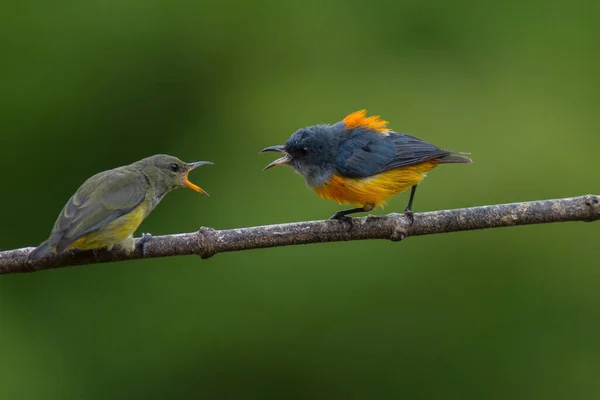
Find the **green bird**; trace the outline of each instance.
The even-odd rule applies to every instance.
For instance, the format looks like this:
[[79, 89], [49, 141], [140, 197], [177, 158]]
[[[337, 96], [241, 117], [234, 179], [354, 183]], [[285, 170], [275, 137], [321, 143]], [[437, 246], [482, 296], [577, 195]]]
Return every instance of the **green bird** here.
[[64, 206], [55, 223], [49, 238], [30, 253], [28, 259], [37, 260], [52, 252], [60, 253], [68, 249], [88, 250], [106, 247], [110, 250], [115, 244], [130, 252], [136, 248], [133, 235], [141, 223], [158, 204], [167, 193], [177, 188], [188, 187], [202, 194], [209, 195], [202, 189], [188, 180], [188, 173], [196, 167], [213, 163], [206, 161], [186, 163], [173, 156], [160, 154], [145, 158], [132, 164], [101, 172], [86, 180]]

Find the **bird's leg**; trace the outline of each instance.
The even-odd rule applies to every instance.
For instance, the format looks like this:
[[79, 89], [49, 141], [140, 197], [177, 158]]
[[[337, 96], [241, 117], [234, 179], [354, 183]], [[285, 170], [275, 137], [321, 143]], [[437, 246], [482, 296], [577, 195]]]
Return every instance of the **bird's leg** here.
[[408, 204], [405, 209], [404, 214], [411, 220], [411, 224], [414, 220], [414, 217], [412, 209], [412, 206], [414, 198], [418, 184], [412, 186], [409, 200]]
[[148, 233], [143, 233], [141, 238], [140, 241], [142, 252], [142, 256], [145, 257], [146, 257], [146, 245], [148, 241], [152, 238], [152, 234]]
[[371, 211], [374, 207], [374, 205], [370, 204], [368, 204], [360, 208], [356, 208], [352, 209], [339, 211], [334, 214], [334, 215], [330, 217], [330, 219], [335, 220], [349, 220], [352, 218], [347, 215], [351, 214], [363, 212], [367, 212]]
[[97, 263], [101, 261], [100, 260], [98, 254], [99, 250], [98, 248], [94, 248], [93, 250], [92, 248], [92, 253], [94, 257], [94, 258]]
[[352, 218], [347, 215], [367, 211], [363, 208], [353, 208], [355, 209], [344, 210], [336, 212], [335, 214], [330, 217], [330, 219], [335, 220], [348, 220]]

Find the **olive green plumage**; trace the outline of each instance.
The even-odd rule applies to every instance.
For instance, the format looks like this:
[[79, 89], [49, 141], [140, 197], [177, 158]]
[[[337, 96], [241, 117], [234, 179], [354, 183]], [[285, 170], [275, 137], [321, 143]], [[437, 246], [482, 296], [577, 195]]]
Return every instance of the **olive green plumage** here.
[[212, 163], [203, 161], [192, 163], [186, 163], [173, 156], [165, 155], [155, 155], [128, 165], [101, 172], [86, 180], [64, 206], [55, 223], [49, 238], [29, 254], [28, 258], [32, 260], [38, 259], [51, 252], [61, 252], [73, 248], [85, 250], [119, 245], [128, 251], [134, 250], [133, 234], [141, 223], [158, 204], [167, 193], [177, 188], [188, 187], [201, 193], [208, 194], [203, 190], [190, 182], [187, 177], [189, 171], [199, 166]]

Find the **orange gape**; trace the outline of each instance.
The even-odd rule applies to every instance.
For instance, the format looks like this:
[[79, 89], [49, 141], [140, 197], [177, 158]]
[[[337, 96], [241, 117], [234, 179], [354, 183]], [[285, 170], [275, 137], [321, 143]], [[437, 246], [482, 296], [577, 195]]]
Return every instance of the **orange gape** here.
[[315, 192], [322, 198], [333, 200], [341, 204], [351, 204], [359, 207], [368, 206], [384, 206], [390, 197], [407, 189], [420, 182], [425, 178], [427, 173], [438, 165], [438, 159], [414, 165], [400, 168], [375, 175], [371, 177], [363, 178], [347, 178], [335, 175], [326, 183], [322, 186], [314, 188]]

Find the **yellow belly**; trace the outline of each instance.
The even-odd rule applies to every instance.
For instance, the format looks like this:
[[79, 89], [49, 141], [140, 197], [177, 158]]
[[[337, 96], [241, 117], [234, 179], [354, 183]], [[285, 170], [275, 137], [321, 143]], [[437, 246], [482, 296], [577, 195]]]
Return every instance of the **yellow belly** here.
[[341, 204], [351, 204], [360, 207], [369, 205], [383, 207], [392, 196], [405, 190], [420, 182], [426, 177], [426, 173], [438, 165], [437, 161], [433, 160], [418, 165], [410, 166], [388, 171], [371, 177], [363, 178], [345, 178], [335, 174], [328, 182], [321, 186], [314, 189], [317, 194], [323, 198], [333, 200]]
[[115, 245], [119, 245], [132, 252], [134, 246], [133, 235], [145, 217], [146, 215], [146, 206], [143, 204], [130, 212], [118, 218], [99, 230], [90, 233], [79, 238], [70, 244], [67, 248], [75, 248], [83, 250], [88, 250], [105, 247], [111, 248]]

